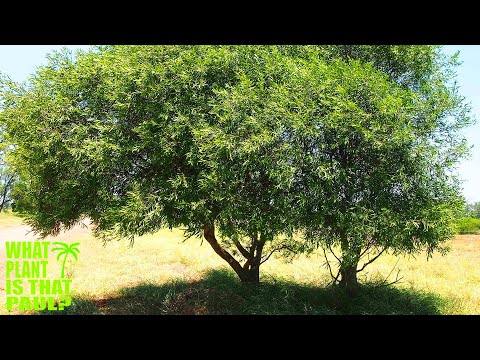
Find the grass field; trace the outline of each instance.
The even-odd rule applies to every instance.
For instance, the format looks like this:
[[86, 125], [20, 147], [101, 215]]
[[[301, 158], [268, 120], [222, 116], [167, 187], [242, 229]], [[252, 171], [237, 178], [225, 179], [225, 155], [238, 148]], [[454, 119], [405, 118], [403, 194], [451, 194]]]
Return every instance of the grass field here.
[[8, 227], [17, 226], [22, 224], [22, 219], [14, 215], [10, 212], [1, 212], [0, 215], [0, 227], [3, 228]]
[[[289, 263], [273, 258], [261, 266], [261, 285], [242, 284], [206, 243], [194, 238], [183, 242], [182, 230], [164, 231], [137, 239], [133, 247], [128, 247], [128, 241], [110, 242], [104, 248], [100, 241], [92, 237], [88, 229], [77, 228], [50, 241], [80, 242], [80, 253], [78, 262], [67, 261], [66, 276], [71, 279], [74, 296], [73, 305], [65, 309], [61, 314], [480, 314], [480, 235], [461, 235], [449, 242], [452, 250], [445, 256], [436, 253], [428, 262], [425, 255], [420, 255], [415, 258], [400, 258], [397, 265], [403, 278], [401, 282], [389, 287], [376, 287], [372, 284], [391, 272], [398, 259], [388, 254], [369, 267], [366, 279], [371, 284], [363, 286], [356, 297], [350, 298], [337, 289], [326, 286], [330, 279], [319, 254], [301, 257]], [[9, 233], [8, 227], [18, 226], [20, 221], [11, 215], [0, 214], [0, 271], [0, 314], [15, 313], [6, 311], [5, 302], [5, 240], [20, 240], [18, 231]], [[61, 266], [52, 255], [49, 265], [49, 273], [58, 276]]]

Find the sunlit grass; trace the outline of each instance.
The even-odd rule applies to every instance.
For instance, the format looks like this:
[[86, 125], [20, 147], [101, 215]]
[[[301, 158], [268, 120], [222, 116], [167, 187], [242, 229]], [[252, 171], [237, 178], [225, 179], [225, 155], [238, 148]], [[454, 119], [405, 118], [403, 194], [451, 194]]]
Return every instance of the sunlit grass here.
[[[452, 250], [445, 256], [436, 253], [429, 261], [423, 253], [415, 258], [384, 256], [367, 269], [367, 273], [361, 276], [362, 281], [378, 281], [390, 273], [396, 263], [403, 280], [389, 288], [375, 289], [371, 287], [364, 288], [357, 299], [349, 300], [342, 293], [328, 287], [330, 277], [326, 268], [322, 267], [323, 259], [320, 253], [309, 256], [301, 256], [290, 263], [273, 257], [261, 267], [261, 285], [256, 287], [239, 283], [227, 265], [213, 251], [206, 242], [194, 238], [183, 242], [183, 233], [180, 229], [166, 230], [137, 239], [133, 247], [129, 247], [129, 241], [110, 242], [103, 246], [102, 242], [92, 237], [87, 230], [80, 230], [61, 236], [61, 242], [80, 242], [80, 253], [78, 262], [67, 260], [66, 277], [73, 279], [75, 306], [66, 309], [68, 313], [196, 313], [244, 313], [253, 314], [272, 313], [285, 314], [400, 313], [415, 314], [430, 313], [453, 314], [480, 314], [480, 236], [470, 235], [459, 236], [450, 242]], [[50, 277], [59, 277], [61, 264], [52, 255], [49, 265]], [[5, 314], [4, 273], [0, 277], [0, 313]], [[8, 221], [16, 222], [11, 215], [1, 214], [0, 219], [1, 228], [7, 226]], [[4, 255], [4, 241], [13, 239], [0, 239], [0, 254]], [[0, 268], [4, 272], [4, 256], [2, 256]], [[394, 280], [395, 270], [389, 280]]]
[[0, 227], [15, 226], [22, 224], [22, 219], [17, 216], [16, 216], [10, 211], [4, 211], [0, 213]]

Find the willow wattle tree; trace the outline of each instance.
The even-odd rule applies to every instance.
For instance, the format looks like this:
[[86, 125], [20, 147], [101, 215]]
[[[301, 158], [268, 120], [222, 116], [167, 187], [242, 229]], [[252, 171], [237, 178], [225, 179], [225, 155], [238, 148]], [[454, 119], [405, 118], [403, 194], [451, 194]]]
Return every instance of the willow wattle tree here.
[[383, 46], [101, 46], [73, 56], [66, 51], [52, 55], [48, 64], [40, 68], [25, 86], [2, 80], [0, 125], [4, 127], [10, 146], [9, 160], [22, 185], [12, 192], [16, 205], [36, 231], [43, 235], [54, 234], [86, 217], [93, 219], [95, 234], [105, 239], [139, 236], [166, 227], [185, 227], [187, 236], [202, 236], [245, 282], [259, 282], [259, 267], [275, 252], [307, 250], [313, 244], [333, 253], [339, 262], [335, 282], [356, 286], [358, 271], [383, 251], [410, 252], [435, 249], [452, 234], [451, 212], [458, 202], [458, 187], [447, 170], [465, 153], [458, 129], [468, 123], [467, 108], [448, 82], [452, 63], [445, 60], [437, 47]]
[[3, 81], [1, 122], [7, 129], [7, 136], [13, 148], [10, 158], [22, 186], [15, 192], [17, 208], [38, 233], [45, 236], [73, 226], [84, 217], [92, 219], [96, 234], [104, 239], [139, 236], [166, 227], [185, 227], [187, 236], [203, 236], [218, 255], [222, 257], [244, 282], [259, 282], [259, 266], [277, 251], [302, 247], [293, 238], [297, 197], [304, 196], [290, 191], [296, 171], [294, 161], [301, 149], [283, 136], [285, 129], [295, 125], [296, 110], [292, 106], [299, 80], [309, 76], [304, 60], [290, 55], [275, 46], [105, 46], [75, 54], [62, 52], [51, 55], [48, 64], [37, 71], [25, 86]]
[[429, 46], [339, 46], [322, 48], [330, 62], [339, 61], [346, 67], [331, 81], [343, 96], [337, 98], [335, 110], [314, 120], [319, 131], [304, 135], [306, 158], [299, 180], [308, 196], [300, 220], [304, 225], [306, 238], [319, 245], [323, 251], [334, 282], [354, 291], [358, 283], [357, 274], [385, 253], [402, 254], [414, 254], [426, 250], [428, 257], [437, 249], [444, 252], [443, 242], [455, 234], [455, 213], [462, 205], [461, 191], [455, 175], [455, 167], [467, 151], [466, 142], [460, 130], [471, 123], [469, 110], [454, 81], [458, 55], [451, 57], [443, 55], [441, 47]]

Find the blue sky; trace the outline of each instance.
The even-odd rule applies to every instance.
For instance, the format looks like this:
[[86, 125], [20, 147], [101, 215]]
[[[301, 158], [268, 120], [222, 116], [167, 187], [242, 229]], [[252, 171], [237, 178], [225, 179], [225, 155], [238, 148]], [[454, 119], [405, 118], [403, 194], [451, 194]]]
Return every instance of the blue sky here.
[[[473, 147], [470, 158], [463, 161], [460, 165], [458, 171], [460, 177], [463, 181], [464, 195], [469, 202], [480, 201], [480, 46], [472, 45], [456, 46], [450, 45], [445, 47], [445, 53], [452, 54], [460, 50], [460, 60], [464, 62], [458, 69], [458, 83], [460, 87], [460, 91], [472, 105], [472, 113], [477, 119], [477, 124], [464, 130], [465, 135], [470, 143]], [[60, 49], [64, 46], [34, 45], [17, 45], [2, 45], [0, 48], [0, 72], [7, 74], [15, 81], [22, 81], [35, 71], [36, 67], [46, 63], [45, 55], [51, 51]], [[69, 46], [65, 46], [72, 49], [88, 49], [89, 45], [79, 46]]]
[[447, 54], [452, 54], [460, 50], [460, 59], [463, 63], [457, 68], [457, 79], [461, 94], [466, 97], [467, 102], [470, 102], [472, 107], [472, 114], [477, 119], [477, 124], [468, 128], [464, 129], [464, 133], [470, 145], [473, 146], [470, 158], [463, 161], [459, 167], [459, 176], [464, 181], [463, 186], [464, 190], [463, 192], [467, 200], [471, 202], [480, 201], [480, 46], [476, 45], [468, 45], [456, 46], [450, 45], [443, 48]]

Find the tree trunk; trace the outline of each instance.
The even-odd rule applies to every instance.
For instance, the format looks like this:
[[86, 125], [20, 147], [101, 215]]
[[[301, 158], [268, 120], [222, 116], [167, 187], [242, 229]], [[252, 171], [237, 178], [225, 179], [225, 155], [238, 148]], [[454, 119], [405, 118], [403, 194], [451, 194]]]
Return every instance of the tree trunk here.
[[259, 283], [259, 266], [255, 267], [253, 267], [249, 269], [245, 269], [244, 272], [240, 278], [242, 282], [249, 283]]
[[218, 255], [227, 262], [239, 277], [242, 282], [249, 283], [259, 283], [259, 270], [263, 246], [264, 242], [257, 246], [256, 247], [256, 252], [254, 251], [250, 254], [244, 267], [226, 250], [219, 244], [215, 236], [215, 229], [213, 223], [211, 224], [204, 225], [204, 237]]
[[215, 229], [213, 223], [204, 226], [204, 237], [211, 246], [215, 252], [227, 262], [237, 274], [241, 279], [244, 272], [239, 262], [227, 251], [219, 244], [215, 236]]
[[339, 285], [347, 290], [348, 293], [354, 295], [358, 287], [357, 271], [358, 263], [360, 258], [361, 248], [355, 246], [348, 241], [348, 237], [343, 231], [341, 234], [342, 260], [342, 264], [340, 264], [340, 280]]
[[358, 287], [357, 270], [357, 264], [353, 265], [344, 266], [340, 271], [341, 278], [339, 284], [339, 285], [347, 289], [355, 289]]
[[5, 182], [4, 189], [2, 196], [2, 199], [0, 203], [0, 212], [3, 211], [4, 206], [7, 199], [7, 195], [12, 185], [13, 179], [13, 175], [7, 178], [9, 179]]

